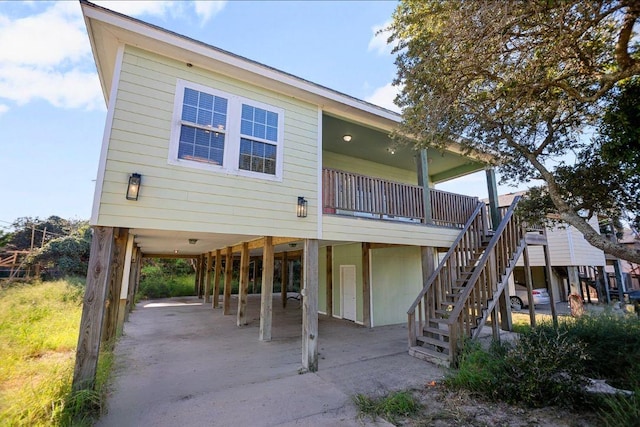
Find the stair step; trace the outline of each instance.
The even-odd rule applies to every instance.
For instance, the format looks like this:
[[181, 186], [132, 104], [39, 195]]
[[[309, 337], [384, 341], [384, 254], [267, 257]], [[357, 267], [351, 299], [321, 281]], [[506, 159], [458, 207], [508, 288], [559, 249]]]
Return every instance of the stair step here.
[[442, 301], [441, 300], [440, 305], [444, 307], [448, 307], [453, 306], [457, 304], [457, 301]]
[[440, 348], [444, 350], [448, 350], [449, 346], [449, 342], [447, 341], [442, 340], [425, 336], [418, 336], [417, 339], [418, 342], [436, 347], [436, 348]]
[[443, 329], [432, 327], [428, 327], [428, 326], [423, 328], [423, 333], [428, 333], [440, 335], [449, 337], [449, 330], [447, 329]]
[[425, 361], [433, 363], [440, 366], [449, 368], [450, 364], [449, 358], [447, 354], [442, 353], [427, 349], [423, 347], [415, 346], [409, 347], [409, 355]]
[[[436, 325], [447, 324], [448, 320], [449, 319], [437, 318], [430, 318], [427, 323], [427, 324], [431, 324], [432, 323]], [[430, 327], [429, 325], [428, 327]]]
[[443, 316], [449, 316], [451, 313], [451, 311], [447, 310], [440, 309], [436, 309], [435, 312], [435, 313], [440, 315]]

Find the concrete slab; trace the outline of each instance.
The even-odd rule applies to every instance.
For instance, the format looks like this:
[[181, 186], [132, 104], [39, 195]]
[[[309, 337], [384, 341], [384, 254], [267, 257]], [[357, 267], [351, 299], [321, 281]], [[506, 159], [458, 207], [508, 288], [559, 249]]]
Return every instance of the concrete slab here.
[[[279, 295], [274, 295], [273, 338], [270, 342], [259, 342], [259, 295], [250, 295], [248, 307], [249, 325], [236, 327], [234, 314], [223, 316], [220, 309], [215, 310], [194, 297], [148, 301], [138, 304], [125, 327], [125, 334], [117, 344], [112, 391], [107, 400], [108, 413], [99, 420], [97, 426], [173, 426], [181, 424], [187, 426], [338, 426], [388, 425], [359, 419], [351, 397], [358, 393], [383, 394], [389, 391], [418, 386], [443, 378], [444, 370], [411, 357], [406, 352], [406, 324], [369, 329], [345, 321], [319, 316], [319, 372], [299, 374], [301, 363], [301, 307], [291, 300], [286, 310], [281, 308]], [[235, 311], [236, 300], [231, 305]]]

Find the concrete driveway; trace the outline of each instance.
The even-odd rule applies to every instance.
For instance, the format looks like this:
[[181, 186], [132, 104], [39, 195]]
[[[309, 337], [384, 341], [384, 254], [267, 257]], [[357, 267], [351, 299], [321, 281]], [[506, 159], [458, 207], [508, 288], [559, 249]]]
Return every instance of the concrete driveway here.
[[[301, 309], [297, 301], [290, 301], [285, 311], [280, 307], [279, 295], [274, 295], [272, 342], [258, 341], [259, 323], [259, 295], [250, 295], [248, 307], [249, 325], [237, 328], [235, 314], [226, 316], [194, 297], [148, 301], [139, 303], [125, 326], [125, 333], [116, 346], [116, 359], [111, 390], [107, 400], [107, 413], [98, 421], [97, 426], [339, 426], [388, 425], [359, 419], [351, 398], [358, 393], [373, 395], [410, 387], [419, 387], [433, 380], [443, 379], [444, 370], [409, 356], [406, 350], [407, 334], [406, 325], [389, 326], [370, 329], [321, 315], [319, 321], [319, 372], [299, 374], [301, 363]], [[233, 312], [238, 300], [232, 299]]]

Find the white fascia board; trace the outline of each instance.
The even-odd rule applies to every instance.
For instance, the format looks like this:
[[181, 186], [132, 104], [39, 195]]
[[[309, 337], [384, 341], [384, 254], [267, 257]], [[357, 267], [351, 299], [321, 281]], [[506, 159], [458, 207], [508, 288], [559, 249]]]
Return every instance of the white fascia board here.
[[[395, 124], [400, 123], [402, 117], [396, 113], [294, 76], [222, 50], [206, 44], [151, 25], [130, 17], [100, 8], [91, 4], [82, 3], [82, 10], [88, 26], [94, 28], [98, 21], [123, 30], [130, 34], [114, 31], [114, 35], [123, 37], [120, 42], [152, 50], [165, 55], [170, 54], [166, 48], [171, 47], [179, 49], [176, 53], [183, 57], [189, 52], [235, 69], [237, 71], [244, 71], [268, 80], [272, 83], [269, 88], [287, 86], [289, 90], [285, 88], [280, 89], [283, 93], [297, 95], [302, 99], [321, 106], [325, 110], [342, 114], [347, 113], [349, 108], [385, 119]], [[231, 74], [253, 84], [254, 80], [237, 73]], [[165, 45], [153, 48], [154, 41]]]

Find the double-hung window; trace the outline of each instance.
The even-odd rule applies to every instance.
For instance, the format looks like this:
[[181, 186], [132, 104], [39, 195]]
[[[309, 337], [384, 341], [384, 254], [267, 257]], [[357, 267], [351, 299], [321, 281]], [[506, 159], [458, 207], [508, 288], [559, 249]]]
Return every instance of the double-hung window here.
[[279, 108], [190, 82], [179, 80], [176, 89], [172, 135], [169, 154], [169, 163], [183, 166], [272, 180], [282, 180], [284, 110]]

